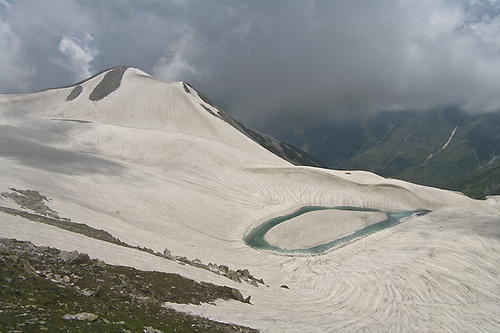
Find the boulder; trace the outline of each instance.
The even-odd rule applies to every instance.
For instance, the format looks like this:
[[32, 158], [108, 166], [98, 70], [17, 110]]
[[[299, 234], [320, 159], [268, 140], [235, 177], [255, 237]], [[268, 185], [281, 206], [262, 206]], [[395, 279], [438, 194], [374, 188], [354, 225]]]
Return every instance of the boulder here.
[[224, 273], [228, 273], [229, 269], [228, 266], [224, 265], [219, 265], [219, 270], [223, 272]]
[[234, 299], [242, 302], [244, 301], [244, 298], [240, 291], [237, 289], [232, 289], [231, 292], [232, 290], [232, 294], [234, 298]]
[[78, 320], [82, 321], [86, 320], [91, 322], [97, 320], [98, 318], [98, 316], [92, 313], [81, 313], [77, 314], [72, 314], [74, 315], [69, 314], [65, 314], [63, 317], [63, 319], [68, 320]]
[[227, 275], [225, 276], [234, 281], [239, 282], [241, 283], [241, 279], [238, 273], [232, 270], [230, 270], [225, 274]]
[[167, 249], [169, 248], [165, 248], [163, 252], [163, 257], [166, 258], [172, 259], [172, 255], [170, 250]]
[[36, 275], [37, 273], [36, 269], [27, 261], [29, 260], [23, 259], [22, 260], [23, 266], [23, 270], [27, 273], [32, 275]]
[[62, 250], [59, 255], [60, 258], [65, 262], [69, 262], [76, 259], [78, 257], [79, 253], [77, 250], [71, 252]]
[[239, 273], [243, 276], [248, 279], [252, 276], [251, 275], [248, 269], [244, 269], [242, 270], [238, 270]]
[[250, 304], [250, 302], [251, 296], [249, 295], [248, 297], [244, 298], [240, 291], [237, 289], [232, 289], [232, 294], [235, 300], [237, 300], [241, 302]]
[[102, 269], [106, 269], [106, 263], [103, 261], [99, 259], [97, 259], [96, 264], [96, 266]]
[[85, 264], [90, 262], [91, 260], [87, 253], [80, 253], [76, 250], [71, 252], [65, 251], [61, 251], [59, 255], [60, 258], [64, 261], [70, 264]]
[[143, 328], [143, 332], [146, 333], [165, 333], [162, 330], [156, 329], [151, 326], [144, 326]]
[[79, 265], [82, 264], [86, 264], [90, 262], [91, 260], [88, 254], [86, 253], [80, 253], [76, 259], [72, 261], [68, 262], [71, 264], [75, 264]]

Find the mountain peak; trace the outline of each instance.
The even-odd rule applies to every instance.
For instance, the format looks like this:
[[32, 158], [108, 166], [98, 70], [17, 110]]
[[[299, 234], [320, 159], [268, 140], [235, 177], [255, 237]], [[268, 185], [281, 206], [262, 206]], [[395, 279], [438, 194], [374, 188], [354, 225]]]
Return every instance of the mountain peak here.
[[89, 78], [74, 85], [73, 89], [67, 97], [66, 100], [69, 101], [73, 100], [79, 96], [83, 92], [82, 84], [99, 76], [104, 74], [102, 80], [97, 84], [89, 95], [89, 99], [93, 101], [97, 101], [102, 99], [110, 94], [114, 91], [120, 86], [125, 71], [130, 67], [126, 66], [121, 66], [106, 70], [101, 72]]
[[[120, 66], [102, 71], [73, 85], [34, 93], [3, 97], [8, 100], [16, 102], [16, 115], [21, 116], [42, 118], [50, 120], [76, 121], [82, 123], [96, 123], [148, 130], [172, 131], [181, 134], [227, 143], [233, 146], [251, 150], [264, 148], [272, 153], [293, 164], [318, 166], [319, 165], [311, 156], [268, 135], [246, 127], [211, 103], [209, 99], [186, 82], [169, 82], [156, 79], [139, 69], [127, 66]], [[262, 147], [254, 147], [255, 143]]]

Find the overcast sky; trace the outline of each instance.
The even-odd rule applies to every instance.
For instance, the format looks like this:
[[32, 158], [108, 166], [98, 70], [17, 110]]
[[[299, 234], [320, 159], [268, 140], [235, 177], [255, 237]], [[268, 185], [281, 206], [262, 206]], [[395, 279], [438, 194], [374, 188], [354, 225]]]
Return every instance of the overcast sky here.
[[26, 92], [72, 84], [101, 70], [121, 65], [131, 65], [161, 79], [169, 81], [186, 81], [202, 92], [216, 104], [246, 124], [265, 131], [284, 124], [292, 126], [336, 120], [345, 116], [362, 115], [384, 109], [423, 108], [452, 103], [472, 112], [486, 112], [500, 109], [500, 1], [379, 0], [353, 1], [226, 1], [212, 0], [208, 1], [66, 0], [0, 0], [0, 93]]

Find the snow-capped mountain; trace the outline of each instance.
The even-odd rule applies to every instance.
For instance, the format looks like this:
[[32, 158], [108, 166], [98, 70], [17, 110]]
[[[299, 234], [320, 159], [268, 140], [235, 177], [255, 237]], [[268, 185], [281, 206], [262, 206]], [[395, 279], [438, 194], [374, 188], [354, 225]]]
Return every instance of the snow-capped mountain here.
[[[178, 309], [271, 332], [310, 331], [436, 331], [444, 328], [454, 331], [498, 331], [500, 255], [500, 201], [496, 196], [484, 201], [473, 200], [458, 193], [421, 186], [360, 171], [338, 171], [292, 164], [301, 153], [267, 136], [248, 129], [211, 104], [191, 86], [182, 82], [162, 82], [135, 68], [117, 67], [94, 76], [73, 86], [26, 94], [0, 96], [0, 236], [28, 240], [36, 244], [83, 252], [112, 264], [128, 265], [143, 269], [174, 272], [197, 280], [232, 286], [251, 296], [251, 304], [229, 301], [200, 305], [170, 305]], [[308, 206], [351, 207], [351, 210], [317, 210], [293, 217], [266, 233], [266, 242], [278, 248], [296, 250], [324, 244], [402, 212], [417, 212], [396, 226], [362, 236], [315, 255], [306, 252], [288, 253], [257, 249], [247, 244], [247, 236], [264, 222]], [[167, 248], [172, 256], [184, 256], [199, 263], [214, 263], [236, 269], [247, 269], [264, 283], [246, 283], [191, 265], [180, 265], [178, 261], [165, 259], [132, 247], [145, 248], [161, 253]], [[103, 230], [129, 247], [27, 218], [42, 215], [60, 223], [79, 222], [94, 230]], [[28, 204], [29, 190], [38, 192], [40, 205]], [[272, 152], [285, 152], [281, 157]]]

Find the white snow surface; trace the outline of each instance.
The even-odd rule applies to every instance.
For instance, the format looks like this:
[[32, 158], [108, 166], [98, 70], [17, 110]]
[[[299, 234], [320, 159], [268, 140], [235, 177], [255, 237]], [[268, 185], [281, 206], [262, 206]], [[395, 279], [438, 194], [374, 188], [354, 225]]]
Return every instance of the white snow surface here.
[[[130, 265], [136, 268], [178, 273], [190, 278], [238, 288], [245, 295], [251, 295], [251, 305], [235, 301], [220, 301], [215, 304], [189, 305], [167, 304], [177, 309], [223, 321], [253, 327], [265, 332], [479, 332], [500, 332], [500, 198], [492, 197], [485, 201], [473, 200], [459, 193], [421, 186], [360, 171], [349, 172], [294, 166], [269, 152], [200, 106], [203, 102], [195, 91], [187, 94], [181, 82], [163, 82], [131, 67], [125, 73], [119, 88], [98, 102], [90, 101], [87, 97], [106, 73], [82, 83], [83, 91], [75, 100], [65, 101], [74, 87], [49, 90], [30, 94], [0, 96], [0, 192], [10, 192], [9, 188], [36, 190], [52, 200], [46, 204], [61, 216], [108, 232], [125, 242], [161, 252], [167, 248], [175, 255], [226, 265], [233, 269], [247, 268], [252, 275], [265, 281], [265, 287], [239, 283], [201, 269], [182, 265], [146, 253], [100, 241], [0, 212], [0, 236], [30, 241], [37, 244], [84, 252], [112, 264]], [[367, 207], [387, 211], [427, 209], [431, 212], [320, 255], [286, 256], [254, 249], [246, 245], [243, 238], [254, 227], [270, 219], [310, 205]], [[321, 219], [335, 220], [337, 212], [324, 210], [317, 225], [308, 230], [308, 243], [320, 242], [328, 232], [350, 232], [347, 222], [359, 223], [359, 212], [346, 212], [334, 230], [321, 229]], [[280, 242], [286, 243], [301, 229], [291, 223], [280, 226]], [[0, 206], [13, 207], [13, 202], [0, 195]], [[298, 223], [303, 229], [316, 220], [309, 215], [310, 221]]]
[[375, 223], [383, 221], [388, 218], [384, 212], [363, 212], [336, 210], [321, 210], [319, 211], [313, 211], [290, 219], [274, 227], [267, 232], [264, 238], [270, 244], [278, 247], [282, 249], [292, 250], [297, 249], [306, 249], [325, 244], [353, 233]]

